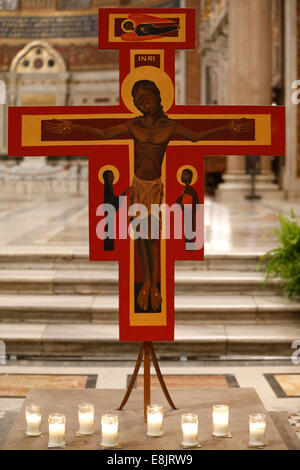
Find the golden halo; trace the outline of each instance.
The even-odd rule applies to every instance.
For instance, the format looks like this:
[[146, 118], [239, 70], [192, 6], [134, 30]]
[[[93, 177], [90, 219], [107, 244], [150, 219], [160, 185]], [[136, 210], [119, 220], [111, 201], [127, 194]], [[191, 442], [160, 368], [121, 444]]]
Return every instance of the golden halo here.
[[135, 22], [132, 20], [128, 18], [126, 18], [121, 24], [121, 28], [123, 32], [128, 33], [129, 31], [123, 28], [125, 27], [123, 26], [125, 22], [129, 22], [132, 23], [134, 29], [135, 25]]
[[198, 173], [194, 166], [188, 165], [184, 165], [180, 167], [177, 172], [177, 178], [178, 182], [182, 185], [184, 185], [181, 180], [181, 175], [184, 170], [187, 169], [191, 170], [193, 173], [193, 177], [191, 183], [191, 185], [194, 185], [196, 182], [198, 178]]
[[124, 103], [129, 110], [133, 112], [134, 115], [141, 115], [140, 111], [135, 107], [131, 93], [134, 83], [140, 80], [150, 80], [154, 82], [160, 91], [161, 97], [161, 103], [165, 112], [171, 107], [174, 101], [174, 87], [172, 81], [168, 75], [164, 72], [156, 67], [148, 66], [142, 66], [135, 69], [128, 74], [124, 80], [122, 84], [121, 91], [121, 95]]
[[117, 168], [115, 166], [111, 165], [106, 165], [102, 167], [101, 167], [98, 173], [98, 178], [101, 183], [104, 184], [103, 173], [108, 170], [113, 172], [114, 176], [114, 180], [113, 184], [115, 184], [118, 182], [119, 178], [119, 172]]

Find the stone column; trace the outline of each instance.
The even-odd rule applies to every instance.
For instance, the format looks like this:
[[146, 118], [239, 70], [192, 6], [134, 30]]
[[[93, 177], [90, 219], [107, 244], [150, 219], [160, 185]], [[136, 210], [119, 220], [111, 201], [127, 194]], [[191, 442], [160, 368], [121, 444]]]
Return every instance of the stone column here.
[[7, 153], [7, 105], [5, 104], [0, 104], [0, 155], [6, 155]]
[[297, 90], [292, 88], [292, 84], [296, 79], [300, 79], [300, 8], [299, 1], [295, 0], [291, 0], [285, 3], [285, 95], [286, 117], [286, 152], [284, 165], [283, 186], [286, 197], [290, 200], [300, 200], [300, 108], [300, 104], [293, 103], [292, 98], [292, 94]]
[[[238, 105], [271, 105], [272, 55], [271, 41], [272, 35], [271, 26], [271, 10], [272, 4], [271, 0], [232, 0], [228, 2], [228, 20], [229, 24], [228, 37], [228, 56], [229, 60], [228, 79], [228, 94], [229, 104]], [[245, 159], [237, 157], [228, 157], [228, 165], [227, 169], [228, 173], [235, 172], [244, 172], [245, 164]], [[270, 167], [270, 157], [266, 157], [268, 160], [268, 164], [263, 158], [262, 165], [265, 171], [269, 171]]]
[[[271, 0], [229, 0], [228, 5], [228, 104], [235, 105], [271, 105], [272, 56], [272, 33], [271, 10], [272, 4]], [[224, 177], [226, 183], [218, 187], [218, 197], [229, 188], [228, 200], [232, 199], [235, 184], [238, 192], [242, 194], [248, 193], [249, 181], [248, 175], [245, 175], [245, 158], [241, 156], [228, 156], [227, 161], [227, 173]], [[267, 183], [268, 189], [271, 189], [271, 157], [263, 156], [261, 160], [261, 176], [257, 178], [262, 182]]]

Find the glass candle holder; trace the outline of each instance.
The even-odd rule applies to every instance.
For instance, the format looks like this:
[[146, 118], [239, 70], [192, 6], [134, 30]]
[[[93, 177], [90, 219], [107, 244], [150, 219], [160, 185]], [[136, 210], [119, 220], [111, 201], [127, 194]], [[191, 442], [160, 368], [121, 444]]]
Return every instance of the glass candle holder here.
[[65, 447], [66, 443], [65, 442], [65, 425], [66, 421], [65, 416], [64, 414], [50, 414], [48, 419], [49, 427], [49, 436], [48, 447]]
[[148, 436], [157, 437], [161, 436], [163, 433], [163, 407], [159, 405], [148, 405], [147, 410], [147, 434]]
[[39, 406], [33, 405], [29, 405], [31, 406], [26, 406], [25, 411], [26, 423], [27, 425], [25, 434], [28, 436], [37, 436], [41, 435], [41, 411]]
[[257, 413], [258, 414], [250, 414], [249, 417], [249, 445], [255, 447], [260, 447], [265, 446], [266, 440], [265, 441], [266, 429], [266, 415]]
[[94, 433], [94, 405], [88, 403], [78, 404], [78, 413], [79, 429], [78, 433], [82, 435], [93, 435]]
[[229, 434], [228, 428], [229, 420], [229, 407], [225, 405], [217, 405], [213, 406], [213, 435], [217, 437], [227, 437]]
[[198, 444], [198, 416], [194, 414], [184, 414], [186, 415], [182, 415], [181, 423], [182, 427], [182, 445], [187, 447], [191, 447], [199, 445]]
[[118, 415], [107, 414], [106, 415], [102, 415], [101, 421], [102, 431], [102, 438], [101, 445], [104, 447], [109, 447], [113, 448], [118, 446]]

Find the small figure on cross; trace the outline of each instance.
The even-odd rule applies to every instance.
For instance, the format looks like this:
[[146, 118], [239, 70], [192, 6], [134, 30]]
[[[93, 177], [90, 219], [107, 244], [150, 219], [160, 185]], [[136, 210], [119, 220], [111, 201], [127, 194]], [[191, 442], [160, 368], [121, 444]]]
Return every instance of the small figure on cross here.
[[190, 168], [185, 168], [182, 172], [181, 177], [181, 181], [183, 185], [184, 183], [184, 188], [182, 192], [178, 198], [177, 197], [176, 203], [182, 206], [185, 202], [185, 198], [186, 198], [188, 203], [195, 205], [199, 204], [199, 199], [197, 193], [191, 184], [193, 179], [193, 172]]
[[[98, 139], [110, 140], [129, 133], [134, 141], [134, 175], [131, 184], [130, 204], [144, 204], [148, 210], [149, 218], [151, 213], [151, 204], [162, 204], [163, 186], [161, 179], [161, 169], [164, 156], [169, 142], [176, 135], [193, 142], [202, 140], [209, 136], [226, 130], [235, 135], [250, 132], [253, 128], [253, 123], [243, 119], [231, 120], [225, 125], [198, 132], [196, 132], [178, 124], [176, 120], [170, 119], [164, 112], [161, 102], [160, 90], [152, 80], [139, 80], [133, 85], [132, 95], [135, 106], [143, 115], [133, 118], [125, 123], [103, 129], [96, 128], [89, 126], [79, 125], [68, 120], [54, 120], [45, 122], [45, 130], [50, 133], [65, 134], [70, 134], [74, 131], [82, 131], [94, 136]], [[144, 280], [137, 299], [138, 304], [142, 311], [147, 311], [149, 300], [153, 311], [159, 311], [162, 302], [157, 279], [158, 257], [156, 242], [149, 234], [147, 239], [139, 238], [136, 241], [143, 271]]]
[[[102, 175], [103, 180], [104, 184], [104, 204], [109, 204], [113, 206], [117, 210], [119, 209], [121, 197], [120, 196], [124, 196], [130, 192], [130, 187], [126, 188], [123, 192], [119, 197], [115, 195], [113, 187], [114, 179], [114, 175], [113, 171], [109, 170], [105, 170]], [[104, 239], [104, 251], [110, 251], [114, 250], [114, 238], [108, 237]], [[106, 226], [104, 231], [108, 231], [108, 226]]]
[[[199, 200], [198, 195], [196, 191], [192, 186], [193, 176], [194, 176], [193, 171], [189, 168], [184, 168], [181, 174], [181, 183], [184, 184], [184, 188], [182, 192], [178, 198], [177, 198], [176, 202], [185, 212], [186, 215], [187, 213], [185, 206], [186, 204], [189, 210], [191, 210], [191, 216], [190, 218], [192, 222], [191, 225], [192, 232], [195, 233], [196, 223], [196, 213], [199, 207]], [[195, 239], [187, 240], [186, 238], [185, 249], [189, 250], [188, 246], [191, 246], [190, 243], [193, 244], [195, 241]], [[187, 231], [185, 228], [185, 235]]]

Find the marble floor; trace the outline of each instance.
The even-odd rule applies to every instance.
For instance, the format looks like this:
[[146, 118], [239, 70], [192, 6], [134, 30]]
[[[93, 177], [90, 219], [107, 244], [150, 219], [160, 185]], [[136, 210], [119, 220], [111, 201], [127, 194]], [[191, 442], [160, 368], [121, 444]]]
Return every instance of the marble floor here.
[[[72, 246], [88, 246], [88, 204], [87, 197], [65, 197], [54, 199], [37, 199], [20, 201], [6, 200], [0, 203], [0, 245], [18, 246], [23, 245]], [[215, 252], [230, 253], [230, 251], [258, 251], [263, 252], [273, 247], [276, 239], [271, 229], [279, 226], [277, 215], [279, 211], [288, 216], [292, 207], [295, 212], [300, 219], [300, 203], [292, 203], [284, 201], [276, 201], [266, 200], [251, 202], [243, 200], [237, 203], [225, 204], [218, 203], [208, 196], [205, 200], [205, 252]]]
[[[173, 388], [184, 388], [188, 394], [188, 389], [223, 389], [233, 387], [250, 387], [255, 389], [267, 410], [271, 412], [284, 412], [288, 419], [291, 427], [300, 441], [300, 399], [299, 366], [294, 366], [288, 361], [250, 361], [246, 362], [238, 361], [198, 361], [161, 361], [160, 366], [171, 394]], [[120, 389], [120, 400], [121, 400], [133, 370], [134, 363], [129, 361], [104, 362], [64, 361], [8, 361], [6, 365], [0, 366], [0, 449], [5, 436], [13, 421], [12, 417], [20, 410], [26, 393], [29, 379], [39, 388], [100, 388]], [[13, 393], [9, 396], [5, 395], [8, 387], [13, 388], [14, 384], [20, 396]], [[141, 369], [136, 386], [141, 389], [143, 369]], [[152, 386], [155, 390], [158, 386], [155, 376], [155, 372], [152, 367], [153, 381]]]
[[[179, 388], [180, 379], [182, 375], [182, 387], [186, 389], [191, 388], [205, 388], [254, 387], [268, 411], [277, 411], [300, 412], [300, 388], [299, 377], [300, 367], [294, 365], [289, 361], [249, 361], [247, 365], [246, 361], [216, 361], [204, 361], [159, 361], [163, 375], [169, 376], [168, 385], [171, 389], [175, 387]], [[134, 361], [107, 361], [103, 362], [79, 361], [24, 361], [8, 361], [6, 365], [0, 366], [0, 410], [18, 410], [22, 403], [28, 384], [28, 376], [32, 376], [38, 388], [50, 388], [51, 375], [58, 388], [62, 388], [61, 384], [65, 382], [65, 388], [108, 388], [125, 389], [134, 367]], [[7, 388], [12, 386], [14, 382], [20, 396], [12, 395], [8, 397]], [[193, 383], [189, 383], [188, 376], [195, 376]], [[279, 376], [285, 376], [285, 380], [275, 380]], [[153, 377], [153, 388], [157, 386], [155, 377]], [[290, 382], [293, 381], [293, 392], [291, 393]], [[136, 386], [141, 387], [140, 377]], [[155, 375], [155, 370], [151, 368], [151, 374]], [[20, 376], [24, 376], [22, 382]], [[142, 368], [139, 373], [143, 374]]]

